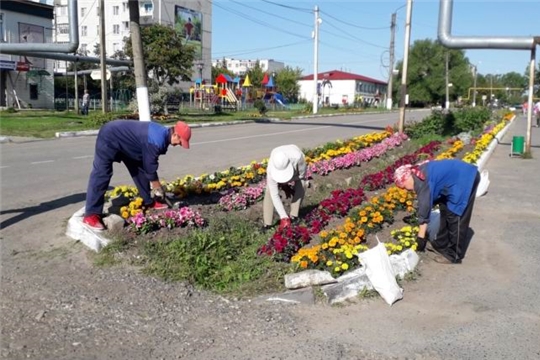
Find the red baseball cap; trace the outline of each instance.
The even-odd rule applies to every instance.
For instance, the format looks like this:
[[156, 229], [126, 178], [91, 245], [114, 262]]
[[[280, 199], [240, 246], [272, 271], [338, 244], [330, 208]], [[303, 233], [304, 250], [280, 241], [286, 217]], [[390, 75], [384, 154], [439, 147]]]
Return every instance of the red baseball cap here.
[[183, 148], [188, 149], [190, 148], [189, 142], [191, 137], [191, 129], [186, 123], [182, 121], [178, 121], [174, 127], [174, 132], [179, 136], [181, 140], [181, 144]]

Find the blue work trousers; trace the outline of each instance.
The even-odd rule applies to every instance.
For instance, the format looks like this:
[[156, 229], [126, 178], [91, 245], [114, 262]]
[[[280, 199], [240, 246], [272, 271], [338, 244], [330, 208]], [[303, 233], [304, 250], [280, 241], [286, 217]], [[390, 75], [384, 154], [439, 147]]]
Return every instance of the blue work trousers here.
[[139, 196], [142, 197], [144, 206], [152, 204], [153, 200], [151, 194], [150, 183], [145, 172], [142, 168], [142, 162], [129, 158], [117, 150], [112, 148], [104, 140], [97, 139], [93, 166], [88, 185], [86, 202], [85, 215], [97, 214], [102, 215], [105, 198], [105, 194], [109, 186], [113, 173], [113, 162], [123, 162], [127, 168], [139, 192]]

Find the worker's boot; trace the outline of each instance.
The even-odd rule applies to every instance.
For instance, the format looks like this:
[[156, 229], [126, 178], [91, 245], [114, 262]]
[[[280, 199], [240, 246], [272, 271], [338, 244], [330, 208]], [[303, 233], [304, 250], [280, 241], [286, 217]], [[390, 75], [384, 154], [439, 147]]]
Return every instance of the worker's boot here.
[[162, 210], [170, 208], [166, 204], [156, 201], [154, 201], [154, 202], [146, 208], [149, 210]]
[[84, 226], [93, 231], [101, 231], [105, 230], [105, 226], [102, 221], [100, 215], [96, 214], [92, 214], [90, 215], [84, 216], [83, 221], [82, 220]]

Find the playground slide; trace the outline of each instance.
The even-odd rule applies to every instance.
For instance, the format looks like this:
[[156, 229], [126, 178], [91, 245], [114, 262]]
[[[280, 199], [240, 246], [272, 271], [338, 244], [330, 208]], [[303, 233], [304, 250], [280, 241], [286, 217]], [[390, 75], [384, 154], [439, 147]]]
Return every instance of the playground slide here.
[[287, 107], [289, 106], [284, 103], [284, 99], [282, 95], [278, 93], [276, 93], [275, 95], [274, 93], [274, 98], [278, 104], [279, 104], [285, 108], [289, 108]]
[[226, 97], [231, 104], [237, 104], [238, 102], [238, 100], [235, 95], [234, 92], [230, 91], [227, 91]]

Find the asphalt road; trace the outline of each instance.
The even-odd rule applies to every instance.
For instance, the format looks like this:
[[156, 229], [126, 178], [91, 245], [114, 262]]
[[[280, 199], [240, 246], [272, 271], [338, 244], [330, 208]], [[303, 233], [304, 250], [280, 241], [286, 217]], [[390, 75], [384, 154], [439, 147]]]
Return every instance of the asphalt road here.
[[[195, 128], [192, 135], [191, 150], [170, 147], [168, 153], [160, 158], [160, 177], [165, 180], [171, 180], [189, 174], [197, 176], [203, 173], [224, 170], [232, 166], [246, 165], [253, 160], [261, 160], [269, 156], [270, 150], [276, 146], [293, 143], [301, 147], [311, 147], [341, 138], [345, 139], [370, 132], [382, 130], [385, 126], [396, 123], [398, 118], [398, 113], [386, 113], [303, 119], [278, 123], [253, 123], [238, 125]], [[5, 144], [0, 145], [1, 195], [2, 209], [9, 209], [49, 201], [76, 194], [78, 199], [83, 199], [92, 164], [96, 136], [91, 136]], [[132, 183], [128, 173], [123, 165], [115, 164], [112, 186]], [[412, 111], [407, 114], [407, 121], [420, 120], [428, 113], [424, 111]]]

